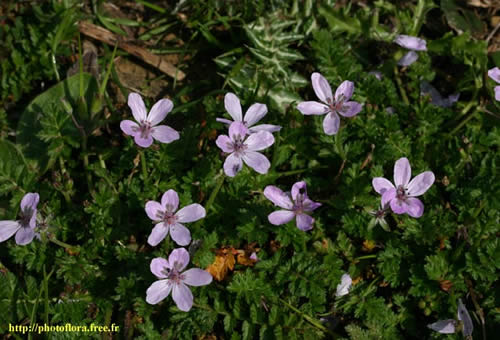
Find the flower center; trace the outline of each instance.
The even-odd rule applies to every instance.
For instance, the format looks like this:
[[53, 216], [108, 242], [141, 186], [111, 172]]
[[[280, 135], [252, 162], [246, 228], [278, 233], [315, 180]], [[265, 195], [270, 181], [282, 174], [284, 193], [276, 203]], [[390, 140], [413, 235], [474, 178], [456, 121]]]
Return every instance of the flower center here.
[[338, 101], [335, 101], [331, 98], [327, 98], [327, 100], [328, 106], [331, 112], [337, 112], [342, 111], [344, 104], [344, 102], [345, 100], [343, 95], [340, 95], [340, 97]]
[[156, 216], [166, 224], [168, 225], [172, 225], [176, 223], [178, 218], [174, 215], [175, 214], [167, 209], [167, 211], [158, 211]]
[[398, 200], [406, 200], [407, 196], [406, 190], [403, 185], [399, 185], [397, 189], [397, 191], [396, 196]]
[[171, 280], [175, 283], [178, 284], [182, 282], [180, 281], [183, 281], [185, 277], [182, 273], [179, 272], [178, 267], [179, 266], [177, 262], [174, 262], [173, 268], [170, 270], [169, 268], [165, 267], [164, 266], [163, 272], [167, 277], [167, 279]]
[[141, 138], [145, 139], [146, 138], [150, 135], [152, 127], [150, 122], [146, 120], [142, 120], [140, 123], [140, 125], [139, 129]]
[[238, 135], [235, 135], [233, 141], [232, 146], [234, 150], [234, 152], [238, 155], [242, 155], [247, 148], [247, 145], [244, 144], [244, 141], [242, 137]]
[[301, 193], [299, 193], [298, 192], [297, 197], [294, 203], [293, 210], [296, 214], [303, 214], [304, 210], [304, 205], [303, 203], [304, 199], [304, 195]]
[[29, 226], [30, 221], [34, 213], [32, 208], [31, 207], [27, 207], [22, 211], [21, 212], [21, 218], [20, 222], [24, 227]]

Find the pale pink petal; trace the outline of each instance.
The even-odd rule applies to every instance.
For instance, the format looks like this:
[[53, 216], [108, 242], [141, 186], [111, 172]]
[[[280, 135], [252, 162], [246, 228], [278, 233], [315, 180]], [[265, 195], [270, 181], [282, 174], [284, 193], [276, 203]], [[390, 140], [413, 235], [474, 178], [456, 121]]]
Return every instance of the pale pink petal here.
[[385, 178], [381, 177], [377, 177], [372, 179], [372, 185], [375, 191], [380, 194], [383, 195], [386, 190], [394, 188], [394, 186], [390, 181]]
[[224, 102], [226, 111], [230, 114], [234, 121], [242, 122], [242, 111], [240, 102], [238, 98], [235, 94], [231, 93], [226, 93]]
[[395, 40], [394, 42], [403, 47], [411, 50], [420, 51], [426, 51], [427, 49], [425, 40], [416, 37], [405, 35], [398, 35]]
[[234, 151], [233, 142], [227, 135], [219, 135], [216, 141], [216, 144], [223, 152], [230, 153]]
[[212, 275], [208, 272], [204, 270], [197, 268], [192, 268], [182, 273], [182, 276], [185, 278], [181, 281], [185, 284], [192, 286], [201, 286], [210, 284], [212, 281]]
[[188, 264], [190, 260], [190, 257], [188, 251], [184, 248], [175, 248], [170, 254], [168, 260], [169, 264], [171, 268], [176, 268], [181, 273]]
[[178, 308], [182, 311], [188, 312], [192, 307], [193, 301], [193, 296], [190, 290], [185, 284], [181, 283], [177, 284], [174, 284], [172, 295], [173, 299], [175, 302]]
[[160, 202], [152, 201], [148, 201], [145, 206], [145, 210], [149, 218], [154, 221], [159, 221], [161, 220], [160, 216], [162, 216], [165, 210], [164, 205], [159, 203]]
[[495, 92], [495, 100], [500, 101], [500, 86], [495, 86], [494, 90]]
[[39, 202], [39, 194], [37, 193], [28, 193], [23, 196], [23, 197], [20, 204], [21, 211], [26, 211], [27, 209], [31, 209], [32, 211], [36, 210], [37, 206]]
[[435, 175], [431, 171], [427, 171], [418, 175], [410, 181], [407, 187], [407, 192], [408, 196], [419, 196], [423, 194], [431, 187], [435, 180]]
[[176, 191], [172, 189], [167, 190], [162, 196], [161, 201], [161, 206], [168, 212], [172, 213], [176, 211], [178, 209], [179, 199], [178, 195]]
[[155, 258], [151, 261], [150, 268], [151, 272], [157, 277], [161, 279], [163, 279], [167, 278], [167, 274], [166, 273], [170, 268], [168, 261], [166, 259], [158, 257], [159, 258]]
[[311, 216], [304, 214], [298, 214], [296, 218], [296, 224], [299, 229], [303, 231], [307, 231], [312, 229], [313, 228], [314, 218], [311, 217]]
[[176, 223], [170, 227], [170, 236], [178, 245], [183, 246], [187, 246], [191, 241], [191, 235], [189, 230], [183, 225], [179, 223]]
[[297, 182], [292, 186], [291, 193], [292, 199], [295, 201], [297, 201], [297, 197], [299, 193], [304, 194], [307, 196], [307, 191], [306, 182], [304, 181], [299, 181], [301, 182]]
[[161, 280], [154, 282], [147, 290], [146, 295], [146, 301], [150, 304], [156, 304], [165, 299], [169, 295], [173, 285], [171, 280], [165, 279], [166, 280]]
[[318, 208], [323, 204], [316, 202], [315, 202], [309, 199], [310, 198], [305, 198], [303, 202], [303, 210], [307, 212], [313, 211]]
[[180, 137], [179, 133], [174, 129], [168, 126], [164, 125], [159, 125], [154, 127], [153, 127], [151, 131], [152, 137], [162, 143], [170, 143], [174, 141], [179, 139]]
[[424, 206], [422, 202], [419, 199], [410, 197], [406, 199], [406, 203], [408, 204], [407, 212], [411, 217], [418, 218], [422, 216], [424, 211]]
[[141, 96], [137, 93], [130, 93], [128, 99], [128, 105], [132, 111], [135, 120], [139, 123], [146, 120], [147, 114], [146, 108]]
[[241, 122], [232, 122], [229, 128], [229, 136], [233, 141], [241, 139], [245, 139], [244, 138], [248, 132], [248, 130], [246, 126]]
[[161, 223], [156, 224], [148, 238], [148, 242], [151, 246], [155, 246], [159, 244], [167, 235], [168, 234], [169, 228], [165, 223], [161, 222]]
[[456, 332], [456, 326], [455, 328], [456, 320], [452, 319], [448, 319], [446, 320], [440, 320], [434, 323], [427, 325], [427, 327], [442, 334], [452, 334]]
[[407, 213], [409, 208], [408, 204], [405, 200], [401, 200], [396, 198], [390, 201], [390, 205], [393, 212], [397, 214], [402, 214]]
[[327, 80], [319, 73], [316, 72], [311, 75], [311, 78], [313, 89], [316, 95], [322, 102], [327, 103], [330, 101], [333, 101], [332, 91], [330, 86]]
[[227, 119], [221, 118], [216, 118], [216, 121], [219, 122], [230, 125], [233, 121]]
[[259, 151], [267, 148], [273, 144], [275, 139], [271, 133], [266, 131], [261, 131], [256, 133], [252, 134], [245, 140], [244, 145], [248, 146], [247, 150], [250, 151]]
[[16, 243], [19, 245], [26, 245], [32, 242], [32, 241], [35, 236], [35, 232], [33, 231], [35, 230], [30, 227], [21, 227], [18, 231], [15, 236]]
[[418, 54], [414, 51], [408, 51], [397, 63], [397, 65], [404, 67], [413, 64], [417, 59], [418, 61]]
[[199, 204], [195, 203], [196, 204], [191, 204], [179, 210], [175, 215], [177, 217], [178, 221], [182, 223], [186, 223], [193, 222], [205, 217], [206, 216], [206, 212], [204, 208], [204, 207]]
[[288, 195], [278, 188], [276, 186], [268, 185], [264, 190], [264, 196], [276, 205], [282, 208], [291, 210], [293, 207], [293, 203]]
[[410, 180], [411, 176], [411, 169], [410, 164], [407, 158], [403, 157], [399, 159], [395, 162], [394, 169], [394, 182], [396, 187], [399, 187], [401, 185], [406, 188]]
[[386, 189], [382, 195], [382, 198], [381, 203], [382, 207], [386, 207], [391, 201], [395, 199], [397, 191], [395, 188], [388, 188], [390, 189]]
[[121, 130], [126, 134], [130, 136], [135, 136], [138, 132], [139, 134], [139, 125], [136, 123], [130, 120], [123, 120], [122, 122], [121, 120], [120, 126]]
[[278, 210], [268, 215], [268, 219], [271, 224], [276, 225], [280, 225], [285, 224], [289, 222], [295, 217], [295, 213], [293, 211], [283, 210]]
[[275, 132], [280, 131], [282, 127], [277, 125], [267, 124], [260, 124], [249, 128], [249, 132], [251, 133], [255, 133], [261, 131], [266, 131], [271, 133]]
[[150, 147], [153, 142], [153, 139], [151, 134], [146, 135], [148, 136], [142, 137], [140, 133], [139, 133], [134, 136], [134, 140], [136, 144], [144, 148]]
[[244, 119], [244, 123], [245, 123], [247, 127], [249, 127], [253, 125], [264, 117], [267, 113], [267, 106], [264, 104], [258, 103], [254, 103], [256, 104], [251, 105], [245, 114]]
[[336, 90], [335, 95], [335, 101], [337, 102], [341, 100], [347, 101], [351, 98], [354, 91], [354, 83], [350, 81], [346, 80], [344, 80]]
[[500, 83], [500, 69], [497, 67], [488, 70], [488, 76], [493, 80], [498, 83]]
[[362, 106], [360, 103], [353, 101], [349, 101], [345, 103], [344, 103], [341, 110], [337, 112], [339, 113], [339, 114], [345, 117], [352, 117], [356, 115], [362, 110]]
[[234, 177], [242, 168], [243, 164], [241, 158], [234, 153], [231, 153], [226, 159], [223, 166], [225, 174], [230, 177]]
[[268, 171], [270, 167], [270, 163], [268, 159], [262, 154], [258, 152], [250, 151], [248, 151], [243, 154], [243, 160], [246, 164], [257, 172], [261, 174], [266, 174]]
[[159, 123], [164, 120], [168, 113], [172, 110], [173, 106], [173, 104], [171, 100], [167, 99], [162, 99], [160, 100], [154, 104], [147, 117], [147, 121], [149, 121], [153, 127]]
[[340, 123], [340, 119], [338, 115], [333, 112], [329, 112], [325, 117], [323, 121], [323, 128], [324, 132], [328, 135], [333, 135], [337, 133], [339, 128]]
[[304, 101], [306, 102], [302, 102], [297, 105], [297, 109], [304, 115], [322, 115], [328, 112], [329, 110], [328, 106], [322, 103], [321, 103], [314, 101]]
[[0, 221], [0, 242], [6, 241], [8, 239], [14, 235], [21, 227], [20, 223], [16, 221], [4, 220], [5, 221]]

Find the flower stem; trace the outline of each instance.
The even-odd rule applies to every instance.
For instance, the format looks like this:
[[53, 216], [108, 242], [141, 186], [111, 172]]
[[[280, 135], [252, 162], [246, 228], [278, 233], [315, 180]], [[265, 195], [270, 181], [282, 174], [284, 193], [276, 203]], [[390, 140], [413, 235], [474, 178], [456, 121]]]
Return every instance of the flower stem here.
[[368, 255], [364, 256], [358, 257], [354, 259], [355, 261], [358, 260], [362, 260], [375, 258], [378, 256], [374, 255]]
[[313, 326], [324, 332], [332, 334], [327, 328], [315, 319], [306, 314], [302, 312], [298, 309], [287, 302], [283, 299], [279, 298], [280, 302], [282, 303], [295, 312], [300, 315]]
[[55, 244], [60, 246], [64, 248], [72, 251], [76, 251], [78, 250], [78, 246], [73, 246], [71, 245], [56, 239], [55, 237], [49, 237], [48, 239]]
[[145, 154], [143, 150], [140, 150], [141, 165], [142, 169], [143, 180], [146, 181], [147, 177], [148, 179], [147, 167]]
[[394, 70], [396, 82], [401, 94], [402, 98], [406, 105], [409, 105], [409, 101], [401, 79], [399, 75], [399, 72], [396, 65], [394, 68]]
[[205, 206], [205, 210], [206, 208], [207, 212], [212, 205], [224, 182], [225, 178], [225, 175], [221, 173], [218, 175], [220, 176], [213, 191], [212, 192]]

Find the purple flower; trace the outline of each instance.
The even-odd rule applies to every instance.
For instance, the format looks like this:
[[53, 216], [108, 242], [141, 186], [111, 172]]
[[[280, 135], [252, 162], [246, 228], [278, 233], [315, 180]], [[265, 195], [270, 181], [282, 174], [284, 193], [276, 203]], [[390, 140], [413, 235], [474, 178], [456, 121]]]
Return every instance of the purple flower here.
[[314, 202], [308, 198], [306, 188], [306, 183], [302, 181], [294, 184], [291, 191], [291, 199], [289, 193], [285, 193], [278, 188], [270, 185], [265, 188], [264, 193], [265, 197], [278, 206], [287, 210], [278, 210], [268, 215], [269, 222], [274, 225], [281, 225], [289, 222], [296, 216], [296, 224], [299, 229], [305, 231], [311, 230], [315, 219], [307, 214], [321, 206], [321, 203]]
[[394, 168], [394, 179], [395, 187], [388, 179], [381, 177], [373, 178], [372, 184], [376, 192], [382, 195], [382, 206], [389, 204], [393, 212], [397, 214], [402, 214], [406, 213], [413, 217], [418, 218], [422, 216], [424, 209], [423, 203], [415, 197], [419, 196], [425, 193], [434, 182], [435, 178], [433, 172], [429, 171], [424, 172], [418, 175], [410, 181], [411, 175], [411, 168], [408, 159], [404, 157], [396, 161]]
[[[488, 76], [496, 82], [500, 84], [500, 69], [497, 67], [493, 68], [488, 71]], [[500, 101], [500, 86], [496, 86], [494, 89], [495, 93], [495, 99], [498, 101]]]
[[456, 332], [456, 320], [452, 319], [448, 319], [446, 320], [440, 320], [434, 323], [427, 325], [427, 327], [433, 330], [442, 334], [452, 334]]
[[458, 320], [462, 321], [462, 330], [463, 334], [465, 337], [470, 336], [472, 335], [474, 327], [473, 328], [473, 323], [468, 311], [463, 303], [461, 299], [458, 299], [457, 314]]
[[187, 312], [192, 308], [193, 302], [193, 296], [190, 290], [186, 285], [195, 286], [201, 286], [210, 284], [213, 280], [211, 274], [204, 270], [197, 268], [190, 269], [183, 272], [190, 260], [189, 253], [183, 248], [176, 248], [170, 254], [168, 260], [161, 258], [157, 258], [153, 259], [150, 265], [151, 272], [160, 279], [152, 284], [147, 290], [146, 301], [150, 304], [157, 304], [168, 296], [172, 290], [173, 299], [180, 310]]
[[[254, 133], [260, 131], [267, 131], [272, 133], [280, 130], [281, 126], [266, 124], [262, 124], [254, 126], [253, 125], [262, 119], [267, 113], [267, 107], [265, 104], [257, 103], [252, 104], [247, 110], [243, 119], [242, 118], [242, 110], [240, 102], [237, 96], [232, 93], [227, 93], [225, 96], [224, 102], [226, 110], [231, 116], [235, 122], [242, 122], [248, 129], [248, 133]], [[234, 121], [222, 118], [216, 118], [217, 121], [230, 125]]]
[[446, 98], [443, 97], [436, 88], [431, 85], [431, 84], [424, 80], [420, 84], [420, 89], [421, 95], [430, 95], [431, 99], [431, 103], [437, 106], [444, 107], [451, 107], [454, 103], [458, 101], [460, 94], [454, 94], [450, 95]]
[[274, 143], [274, 137], [269, 131], [260, 131], [252, 134], [247, 137], [248, 129], [242, 122], [232, 122], [229, 128], [229, 136], [225, 135], [218, 136], [216, 143], [221, 150], [229, 154], [224, 163], [224, 171], [227, 176], [234, 177], [242, 168], [243, 162], [259, 173], [266, 174], [270, 166], [270, 162], [264, 155], [256, 151], [263, 150], [270, 146]]
[[415, 62], [418, 58], [418, 54], [414, 51], [426, 51], [427, 49], [425, 40], [416, 37], [405, 35], [397, 35], [394, 42], [403, 47], [410, 50], [407, 54], [406, 54], [396, 63], [400, 66], [408, 66]]
[[352, 279], [348, 273], [344, 273], [341, 278], [341, 282], [337, 285], [337, 287], [335, 295], [336, 297], [340, 297], [348, 294], [352, 286]]
[[169, 190], [162, 195], [161, 203], [154, 201], [147, 201], [145, 208], [146, 212], [149, 218], [157, 223], [153, 229], [148, 239], [148, 243], [152, 246], [159, 244], [167, 235], [170, 231], [171, 238], [179, 245], [184, 246], [189, 244], [191, 240], [190, 232], [182, 223], [186, 223], [193, 222], [205, 217], [206, 213], [205, 209], [199, 204], [191, 204], [177, 211], [179, 203], [179, 198], [177, 193], [173, 190]]
[[26, 245], [32, 242], [33, 238], [35, 237], [35, 233], [37, 208], [39, 201], [39, 193], [26, 193], [23, 198], [20, 205], [21, 211], [21, 219], [17, 221], [12, 221], [8, 220], [0, 221], [0, 243], [9, 239], [12, 235], [16, 234], [15, 238], [17, 245]]
[[167, 115], [173, 108], [173, 103], [168, 99], [162, 99], [153, 105], [151, 110], [148, 115], [147, 113], [145, 105], [140, 95], [136, 93], [130, 93], [128, 100], [128, 104], [137, 123], [130, 120], [123, 120], [120, 124], [121, 130], [126, 134], [134, 137], [135, 143], [140, 146], [146, 148], [150, 146], [153, 142], [153, 138], [162, 143], [169, 143], [178, 139], [179, 139], [179, 133], [170, 127], [165, 125], [156, 125], [164, 120]]
[[350, 81], [345, 81], [336, 89], [335, 98], [333, 98], [332, 91], [328, 82], [320, 73], [314, 72], [311, 77], [312, 85], [315, 93], [321, 102], [311, 101], [302, 102], [298, 104], [297, 109], [304, 115], [321, 115], [326, 114], [323, 124], [324, 132], [328, 135], [332, 135], [336, 134], [339, 128], [340, 122], [339, 114], [345, 117], [353, 117], [361, 111], [362, 107], [360, 103], [353, 101], [348, 101], [352, 96], [354, 89], [354, 84]]

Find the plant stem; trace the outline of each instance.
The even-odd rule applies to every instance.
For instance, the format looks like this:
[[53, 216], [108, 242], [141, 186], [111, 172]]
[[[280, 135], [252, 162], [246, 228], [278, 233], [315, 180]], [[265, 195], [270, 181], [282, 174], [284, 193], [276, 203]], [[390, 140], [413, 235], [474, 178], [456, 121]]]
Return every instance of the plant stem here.
[[225, 176], [222, 172], [218, 175], [220, 176], [213, 191], [212, 192], [205, 206], [205, 210], [206, 208], [207, 212], [212, 205], [224, 182], [225, 178]]
[[358, 257], [354, 259], [355, 261], [358, 260], [370, 259], [378, 257], [375, 255], [366, 255], [364, 256]]
[[141, 163], [143, 179], [145, 181], [147, 180], [148, 176], [147, 168], [146, 159], [145, 155], [144, 150], [140, 150], [139, 153], [140, 153]]
[[64, 248], [69, 250], [76, 251], [78, 250], [78, 248], [77, 246], [73, 246], [59, 240], [58, 240], [54, 237], [49, 237], [48, 239], [55, 244], [60, 246]]
[[396, 65], [394, 68], [394, 70], [396, 82], [401, 94], [402, 98], [406, 105], [409, 105], [409, 101], [401, 79], [399, 75], [399, 72]]
[[327, 333], [332, 334], [326, 327], [316, 320], [308, 315], [302, 312], [298, 309], [287, 302], [283, 299], [279, 298], [280, 302], [281, 302], [289, 308], [293, 310], [295, 312], [300, 315], [307, 321], [312, 325], [322, 331]]

